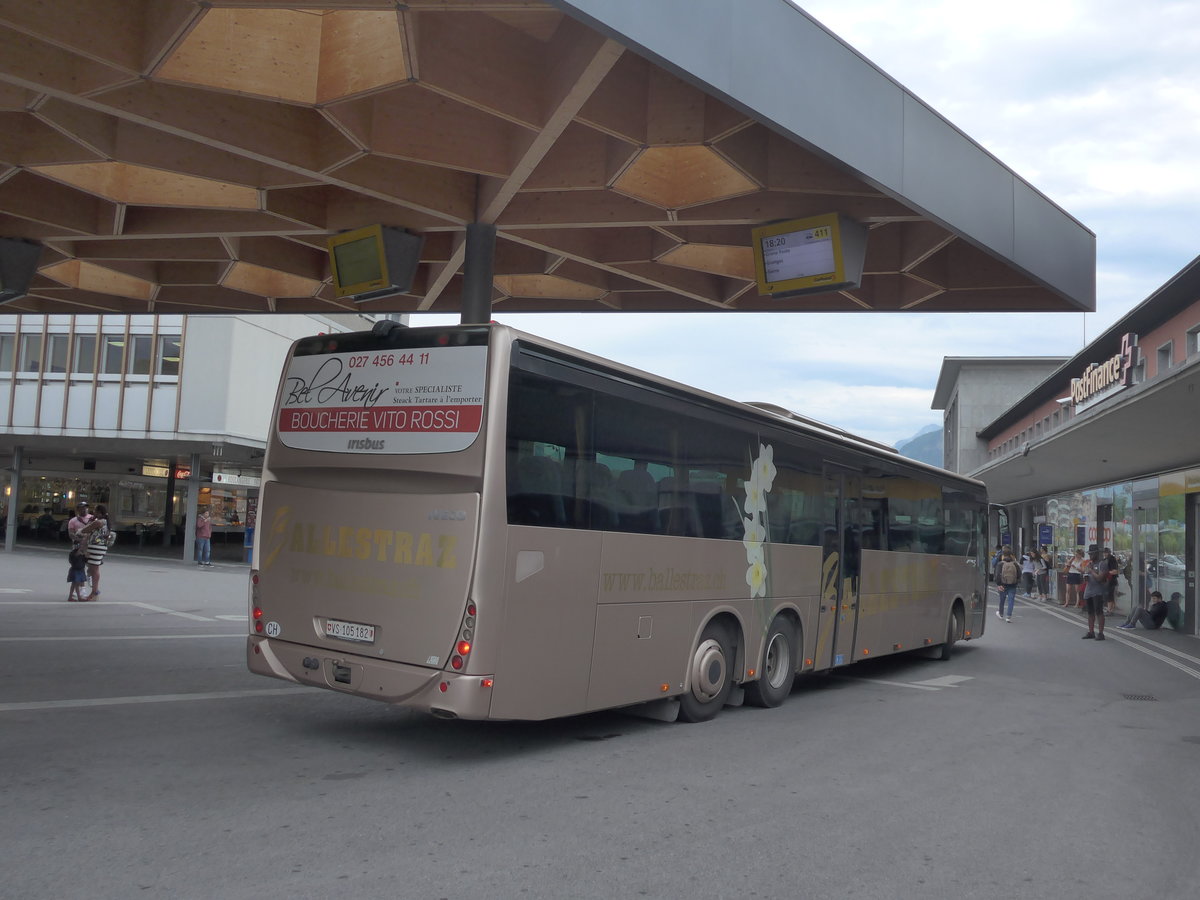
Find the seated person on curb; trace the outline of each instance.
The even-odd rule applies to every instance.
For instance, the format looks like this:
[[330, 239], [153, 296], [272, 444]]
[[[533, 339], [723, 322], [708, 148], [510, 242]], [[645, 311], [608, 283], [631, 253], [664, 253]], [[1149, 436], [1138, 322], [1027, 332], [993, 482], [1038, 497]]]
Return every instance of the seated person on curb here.
[[1151, 593], [1150, 598], [1151, 602], [1148, 609], [1140, 606], [1133, 609], [1124, 623], [1118, 627], [1125, 629], [1133, 629], [1139, 624], [1144, 628], [1150, 630], [1158, 630], [1167, 619], [1168, 611], [1168, 605], [1163, 600], [1161, 592], [1156, 590]]

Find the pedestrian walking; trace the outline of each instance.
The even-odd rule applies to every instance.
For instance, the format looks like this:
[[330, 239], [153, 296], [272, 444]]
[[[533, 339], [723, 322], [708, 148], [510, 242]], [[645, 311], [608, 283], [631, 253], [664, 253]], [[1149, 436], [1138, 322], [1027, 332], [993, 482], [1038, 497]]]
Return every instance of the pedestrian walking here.
[[1011, 622], [1016, 590], [1021, 574], [1020, 568], [1011, 550], [1006, 548], [996, 569], [996, 579], [999, 601], [997, 616], [1007, 622]]
[[1093, 545], [1089, 551], [1090, 560], [1085, 578], [1084, 601], [1088, 619], [1088, 630], [1082, 638], [1086, 639], [1104, 640], [1105, 608], [1109, 581], [1107, 564], [1101, 557], [1099, 549]]

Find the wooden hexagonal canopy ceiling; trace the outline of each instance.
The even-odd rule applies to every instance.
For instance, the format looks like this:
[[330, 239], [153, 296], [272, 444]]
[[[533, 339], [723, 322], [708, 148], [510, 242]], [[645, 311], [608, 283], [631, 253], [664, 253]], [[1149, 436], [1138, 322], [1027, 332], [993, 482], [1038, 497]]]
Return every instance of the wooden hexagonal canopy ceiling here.
[[[871, 177], [634, 42], [569, 3], [550, 0], [0, 0], [0, 237], [40, 241], [44, 250], [29, 293], [5, 305], [4, 312], [458, 311], [468, 223], [497, 226], [492, 304], [496, 311], [973, 310], [1072, 310], [1089, 308], [1089, 298], [1059, 287]], [[846, 214], [871, 229], [861, 288], [786, 299], [759, 296], [753, 280], [749, 229], [763, 222], [831, 212]], [[377, 222], [423, 234], [423, 256], [411, 292], [356, 305], [333, 294], [325, 243], [327, 235]], [[778, 10], [785, 0], [739, 0], [739, 9]]]

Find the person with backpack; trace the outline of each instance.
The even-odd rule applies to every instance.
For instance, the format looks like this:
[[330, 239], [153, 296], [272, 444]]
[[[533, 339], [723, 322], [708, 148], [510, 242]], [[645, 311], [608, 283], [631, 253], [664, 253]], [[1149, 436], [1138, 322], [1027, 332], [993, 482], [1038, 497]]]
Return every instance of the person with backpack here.
[[1015, 599], [1016, 589], [1021, 577], [1021, 569], [1014, 557], [1011, 549], [1005, 547], [996, 570], [996, 581], [999, 599], [999, 605], [996, 616], [1010, 623]]

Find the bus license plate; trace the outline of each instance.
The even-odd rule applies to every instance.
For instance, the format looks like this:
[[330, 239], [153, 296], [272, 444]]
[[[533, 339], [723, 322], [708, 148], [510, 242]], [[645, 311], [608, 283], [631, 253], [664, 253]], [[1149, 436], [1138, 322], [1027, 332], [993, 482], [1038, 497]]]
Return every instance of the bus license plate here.
[[375, 639], [375, 626], [329, 619], [325, 622], [325, 632], [327, 636], [343, 640], [368, 643], [373, 643]]

